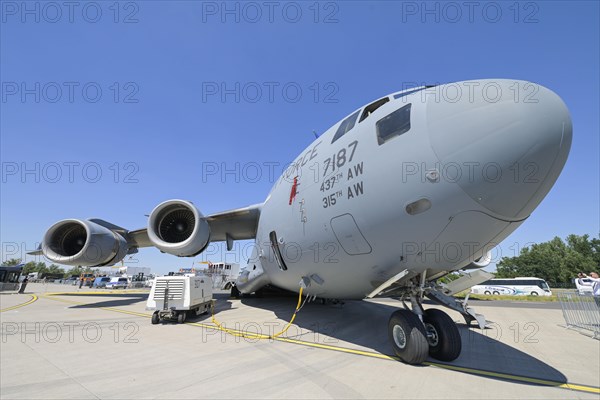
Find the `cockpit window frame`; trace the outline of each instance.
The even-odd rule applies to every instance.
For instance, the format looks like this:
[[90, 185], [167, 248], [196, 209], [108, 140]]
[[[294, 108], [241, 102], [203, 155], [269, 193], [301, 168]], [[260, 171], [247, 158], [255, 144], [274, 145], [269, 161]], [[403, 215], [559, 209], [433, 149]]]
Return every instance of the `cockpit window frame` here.
[[390, 102], [390, 100], [389, 96], [386, 96], [364, 107], [361, 117], [358, 122], [360, 123], [364, 121], [378, 109], [389, 102]]

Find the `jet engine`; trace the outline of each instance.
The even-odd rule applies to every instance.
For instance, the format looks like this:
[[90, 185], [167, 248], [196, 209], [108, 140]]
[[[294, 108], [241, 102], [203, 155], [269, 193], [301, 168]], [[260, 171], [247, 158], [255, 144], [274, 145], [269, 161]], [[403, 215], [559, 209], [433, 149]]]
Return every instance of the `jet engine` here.
[[51, 261], [59, 264], [75, 266], [92, 266], [111, 265], [123, 259], [128, 251], [127, 240], [120, 234], [91, 221], [72, 219], [68, 219], [57, 222], [49, 228], [44, 237], [41, 245], [43, 254]]
[[477, 269], [485, 267], [489, 265], [491, 261], [492, 258], [491, 251], [487, 251], [483, 256], [472, 262], [463, 268], [462, 269], [464, 270]]
[[210, 227], [203, 215], [191, 202], [182, 200], [169, 200], [158, 205], [150, 214], [147, 228], [148, 236], [153, 245], [163, 252], [182, 257], [192, 257], [201, 253], [207, 246], [210, 240]]

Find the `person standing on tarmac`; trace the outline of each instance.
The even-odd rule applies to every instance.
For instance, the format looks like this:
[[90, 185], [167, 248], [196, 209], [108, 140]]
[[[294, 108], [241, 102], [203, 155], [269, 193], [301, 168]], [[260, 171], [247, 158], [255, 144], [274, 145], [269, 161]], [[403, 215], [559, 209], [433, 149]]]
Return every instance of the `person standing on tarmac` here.
[[18, 292], [19, 294], [23, 294], [26, 287], [28, 283], [28, 277], [26, 276], [22, 282], [20, 288]]

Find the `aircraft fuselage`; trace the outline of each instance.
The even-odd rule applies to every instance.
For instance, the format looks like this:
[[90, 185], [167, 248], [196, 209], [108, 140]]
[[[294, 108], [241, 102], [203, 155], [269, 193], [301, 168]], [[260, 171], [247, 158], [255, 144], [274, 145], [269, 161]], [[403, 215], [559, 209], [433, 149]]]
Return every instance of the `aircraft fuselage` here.
[[[383, 282], [406, 268], [413, 276], [426, 271], [431, 276], [463, 268], [483, 256], [514, 231], [531, 213], [552, 187], [566, 161], [571, 141], [571, 123], [568, 111], [558, 96], [546, 88], [528, 82], [507, 80], [479, 80], [406, 91], [387, 96], [354, 112], [330, 128], [306, 148], [277, 181], [262, 207], [256, 238], [257, 245], [248, 265], [248, 283], [260, 275], [260, 285], [239, 285], [243, 293], [267, 283], [296, 292], [303, 277], [309, 284], [304, 293], [327, 298], [363, 298]], [[460, 90], [463, 95], [450, 97], [450, 90]]]

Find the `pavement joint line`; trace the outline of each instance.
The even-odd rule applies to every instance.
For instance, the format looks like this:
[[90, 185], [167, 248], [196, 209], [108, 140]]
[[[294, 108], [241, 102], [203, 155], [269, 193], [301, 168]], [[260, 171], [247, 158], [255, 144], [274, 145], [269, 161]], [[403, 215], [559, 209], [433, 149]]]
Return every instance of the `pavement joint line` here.
[[[519, 383], [526, 383], [537, 384], [541, 386], [561, 388], [581, 392], [600, 394], [600, 388], [594, 386], [547, 380], [484, 370], [441, 363], [427, 361], [422, 364], [452, 371], [467, 373], [479, 376], [486, 377], [496, 378]], [[399, 357], [379, 353], [348, 348], [344, 347], [304, 341], [295, 339], [279, 337], [272, 338], [267, 335], [256, 334], [256, 339], [266, 339], [328, 350], [349, 354], [353, 354], [363, 356], [391, 361], [400, 361]], [[151, 314], [135, 312], [111, 307], [98, 307], [99, 309], [138, 316], [147, 318], [151, 318]], [[80, 305], [85, 305], [85, 303], [50, 297], [70, 293], [66, 292], [64, 293], [48, 293], [42, 296], [51, 300]], [[217, 327], [219, 326], [195, 322], [184, 322], [185, 325], [225, 331], [225, 329]], [[29, 304], [38, 299], [34, 294], [35, 299], [14, 307], [20, 307]], [[228, 331], [239, 333], [245, 333], [242, 331], [227, 328]]]
[[26, 306], [33, 303], [38, 300], [38, 296], [34, 294], [30, 294], [31, 297], [27, 302], [23, 303], [13, 306], [2, 309], [0, 309], [0, 313], [16, 309], [22, 307]]
[[144, 293], [147, 294], [150, 292], [146, 290], [136, 289], [125, 289], [123, 290], [116, 290], [96, 291], [74, 292], [49, 292], [42, 294], [45, 296], [57, 296], [61, 295], [74, 296], [72, 295], [79, 296], [85, 296], [92, 295], [90, 296], [101, 295], [124, 294], [140, 294]]

